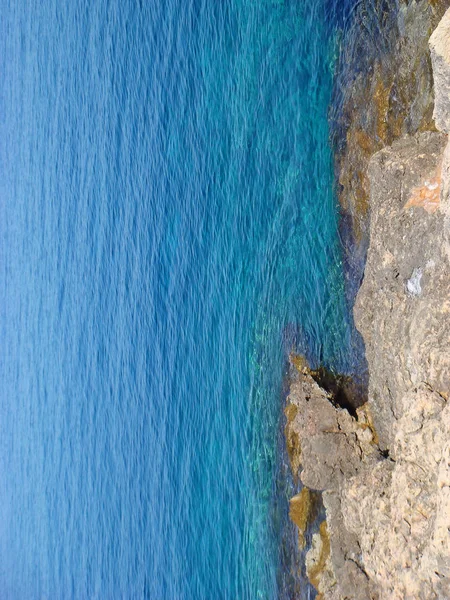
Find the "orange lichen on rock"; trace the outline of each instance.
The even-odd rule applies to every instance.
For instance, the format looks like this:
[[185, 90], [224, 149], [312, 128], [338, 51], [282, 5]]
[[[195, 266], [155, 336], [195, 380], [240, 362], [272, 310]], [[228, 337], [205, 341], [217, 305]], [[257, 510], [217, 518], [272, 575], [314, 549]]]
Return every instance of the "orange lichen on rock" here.
[[432, 178], [425, 180], [421, 186], [412, 189], [410, 196], [404, 207], [405, 209], [415, 207], [421, 207], [429, 213], [434, 213], [439, 207], [442, 181], [441, 176], [441, 167], [436, 171], [436, 175]]

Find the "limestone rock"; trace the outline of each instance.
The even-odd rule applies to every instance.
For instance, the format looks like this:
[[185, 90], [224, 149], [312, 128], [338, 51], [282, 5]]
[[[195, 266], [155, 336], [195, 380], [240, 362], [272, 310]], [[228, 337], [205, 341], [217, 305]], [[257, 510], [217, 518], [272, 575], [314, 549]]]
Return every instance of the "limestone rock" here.
[[[437, 128], [441, 131], [446, 133], [450, 133], [450, 9], [448, 9], [436, 29], [433, 33], [429, 41], [435, 86], [435, 105], [433, 114]], [[450, 141], [449, 141], [443, 158], [442, 171], [443, 185], [441, 191], [441, 199], [443, 211], [448, 219], [450, 218]]]
[[292, 384], [287, 411], [291, 462], [302, 482], [309, 488], [322, 491], [326, 517], [306, 556], [307, 573], [323, 600], [448, 600], [450, 596], [450, 182], [449, 105], [450, 91], [449, 50], [450, 13], [448, 10], [431, 42], [436, 93], [436, 124], [446, 133], [426, 132], [401, 138], [372, 157], [368, 172], [370, 192], [370, 242], [364, 276], [355, 304], [355, 321], [365, 341], [369, 373], [368, 403], [351, 414], [336, 404], [336, 398], [318, 385], [304, 364]]
[[300, 478], [303, 484], [312, 490], [324, 490], [337, 487], [342, 478], [350, 477], [358, 473], [363, 455], [368, 457], [377, 455], [377, 449], [371, 444], [373, 435], [368, 425], [359, 423], [346, 410], [333, 405], [328, 393], [318, 385], [308, 373], [303, 373], [292, 383], [288, 403], [288, 413], [295, 414], [290, 423], [290, 436], [299, 440], [299, 460], [295, 455], [290, 464], [301, 464]]
[[441, 131], [446, 133], [450, 133], [450, 9], [448, 9], [429, 40], [433, 70], [435, 93], [434, 117], [437, 128]]
[[[364, 281], [358, 294], [355, 310], [356, 320], [365, 340], [370, 375], [368, 404], [358, 410], [356, 418], [332, 402], [333, 398], [315, 382], [307, 371], [303, 371], [292, 385], [289, 403], [296, 408], [291, 425], [297, 433], [301, 455], [300, 478], [306, 486], [323, 491], [329, 542], [329, 563], [322, 561], [323, 573], [315, 583], [324, 599], [359, 599], [425, 600], [450, 598], [450, 271], [449, 232], [438, 198], [436, 211], [410, 200], [422, 187], [441, 185], [440, 168], [446, 137], [438, 133], [425, 133], [401, 139], [373, 157], [369, 168], [372, 206], [371, 237]], [[321, 540], [315, 538], [308, 560], [317, 567]]]
[[312, 545], [306, 556], [306, 572], [308, 577], [318, 591], [318, 599], [336, 600], [340, 600], [339, 588], [337, 587], [330, 552], [330, 543], [326, 520], [320, 524], [319, 532], [313, 535]]
[[364, 338], [370, 374], [369, 391], [375, 427], [383, 449], [392, 447], [394, 420], [401, 418], [403, 409], [401, 398], [411, 387], [425, 381], [438, 391], [444, 392], [450, 388], [450, 354], [448, 350], [450, 335], [449, 309], [450, 263], [445, 251], [448, 235], [440, 210], [431, 212], [419, 204], [410, 204], [411, 196], [419, 188], [433, 185], [441, 166], [445, 135], [434, 133], [425, 133], [404, 138], [374, 156], [369, 167], [371, 186], [371, 239], [363, 282], [358, 294], [354, 311], [356, 323]]
[[373, 154], [403, 136], [434, 129], [433, 111], [434, 103], [433, 78], [428, 48], [429, 37], [450, 5], [449, 0], [401, 0], [389, 3], [361, 0], [355, 10], [353, 26], [346, 36], [337, 67], [334, 95], [331, 111], [333, 136], [335, 140], [339, 199], [345, 217], [342, 224], [349, 293], [353, 301], [364, 269], [365, 254], [368, 245], [370, 214], [368, 164]]
[[450, 597], [450, 511], [449, 498], [450, 466], [447, 460], [450, 436], [450, 407], [448, 403], [450, 387], [450, 277], [449, 228], [438, 196], [436, 211], [411, 200], [419, 189], [449, 184], [441, 167], [446, 135], [425, 133], [414, 137], [406, 137], [374, 156], [369, 167], [371, 186], [371, 238], [364, 280], [357, 297], [355, 316], [365, 341], [370, 374], [369, 399], [381, 448], [386, 450], [387, 459], [344, 481], [340, 497], [345, 528], [355, 535], [361, 548], [361, 562], [369, 578], [377, 587], [382, 598], [424, 600]]
[[313, 544], [306, 557], [306, 565], [309, 578], [319, 592], [319, 597], [337, 600], [344, 597], [366, 600], [378, 598], [371, 583], [358, 562], [361, 551], [357, 536], [344, 525], [340, 491], [344, 481], [357, 475], [382, 459], [371, 423], [370, 413], [365, 406], [357, 410], [357, 418], [353, 417], [347, 410], [333, 404], [333, 396], [318, 385], [312, 377], [309, 369], [303, 369], [292, 383], [286, 413], [289, 418], [287, 428], [287, 439], [295, 438], [298, 442], [297, 452], [290, 456], [292, 466], [300, 465], [300, 478], [305, 487], [302, 492], [291, 500], [291, 519], [298, 524], [299, 532], [299, 544], [303, 548], [307, 505], [311, 490], [324, 490], [323, 501], [328, 519], [319, 532], [313, 536]]
[[441, 396], [427, 387], [423, 386], [409, 392], [404, 399], [406, 409], [402, 417], [395, 425], [395, 438], [392, 454], [396, 459], [379, 462], [375, 468], [345, 482], [341, 498], [345, 527], [355, 535], [361, 547], [361, 560], [368, 577], [376, 583], [382, 598], [446, 599], [450, 597], [450, 538], [448, 530], [450, 523], [450, 466], [448, 461], [450, 442], [450, 407]]
[[441, 204], [441, 210], [445, 216], [447, 223], [447, 227], [450, 227], [448, 222], [450, 218], [450, 138], [449, 141], [444, 152], [442, 167], [442, 175], [441, 196], [440, 200]]

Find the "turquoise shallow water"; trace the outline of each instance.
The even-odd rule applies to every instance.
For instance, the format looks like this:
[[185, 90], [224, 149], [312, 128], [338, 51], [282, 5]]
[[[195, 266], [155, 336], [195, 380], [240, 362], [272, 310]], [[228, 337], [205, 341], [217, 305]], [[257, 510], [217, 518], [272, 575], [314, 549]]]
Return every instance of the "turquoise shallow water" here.
[[223, 2], [13, 1], [2, 1], [0, 69], [2, 73], [1, 110], [0, 326], [1, 330], [0, 389], [0, 597], [6, 599], [62, 598], [245, 599], [288, 597], [293, 583], [285, 572], [282, 546], [293, 534], [287, 519], [289, 489], [276, 484], [283, 456], [278, 439], [282, 423], [283, 379], [288, 351], [297, 347], [341, 370], [352, 367], [351, 331], [344, 297], [327, 116], [337, 33], [343, 18], [329, 1], [228, 0]]

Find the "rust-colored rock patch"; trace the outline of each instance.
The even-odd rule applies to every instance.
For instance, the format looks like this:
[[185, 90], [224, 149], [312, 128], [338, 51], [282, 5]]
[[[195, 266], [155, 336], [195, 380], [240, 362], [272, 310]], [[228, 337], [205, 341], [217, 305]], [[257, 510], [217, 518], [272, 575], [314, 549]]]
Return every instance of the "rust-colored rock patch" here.
[[439, 208], [442, 182], [441, 173], [441, 169], [439, 168], [434, 177], [423, 181], [423, 185], [413, 188], [410, 196], [404, 207], [406, 209], [414, 207], [420, 207], [430, 213], [434, 213]]

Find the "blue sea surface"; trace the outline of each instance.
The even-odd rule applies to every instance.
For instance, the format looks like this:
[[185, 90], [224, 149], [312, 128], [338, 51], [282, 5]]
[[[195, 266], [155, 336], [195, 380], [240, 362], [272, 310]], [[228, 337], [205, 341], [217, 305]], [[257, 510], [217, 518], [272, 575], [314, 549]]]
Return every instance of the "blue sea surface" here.
[[282, 547], [289, 535], [288, 489], [276, 484], [284, 453], [278, 442], [283, 425], [284, 381], [288, 353], [295, 348], [306, 348], [310, 357], [345, 371], [352, 359], [351, 325], [345, 299], [327, 112], [332, 90], [337, 35], [345, 19], [343, 3], [326, 0], [90, 0], [2, 0], [0, 31], [0, 139], [0, 599], [89, 599], [248, 600], [288, 597], [292, 589]]

